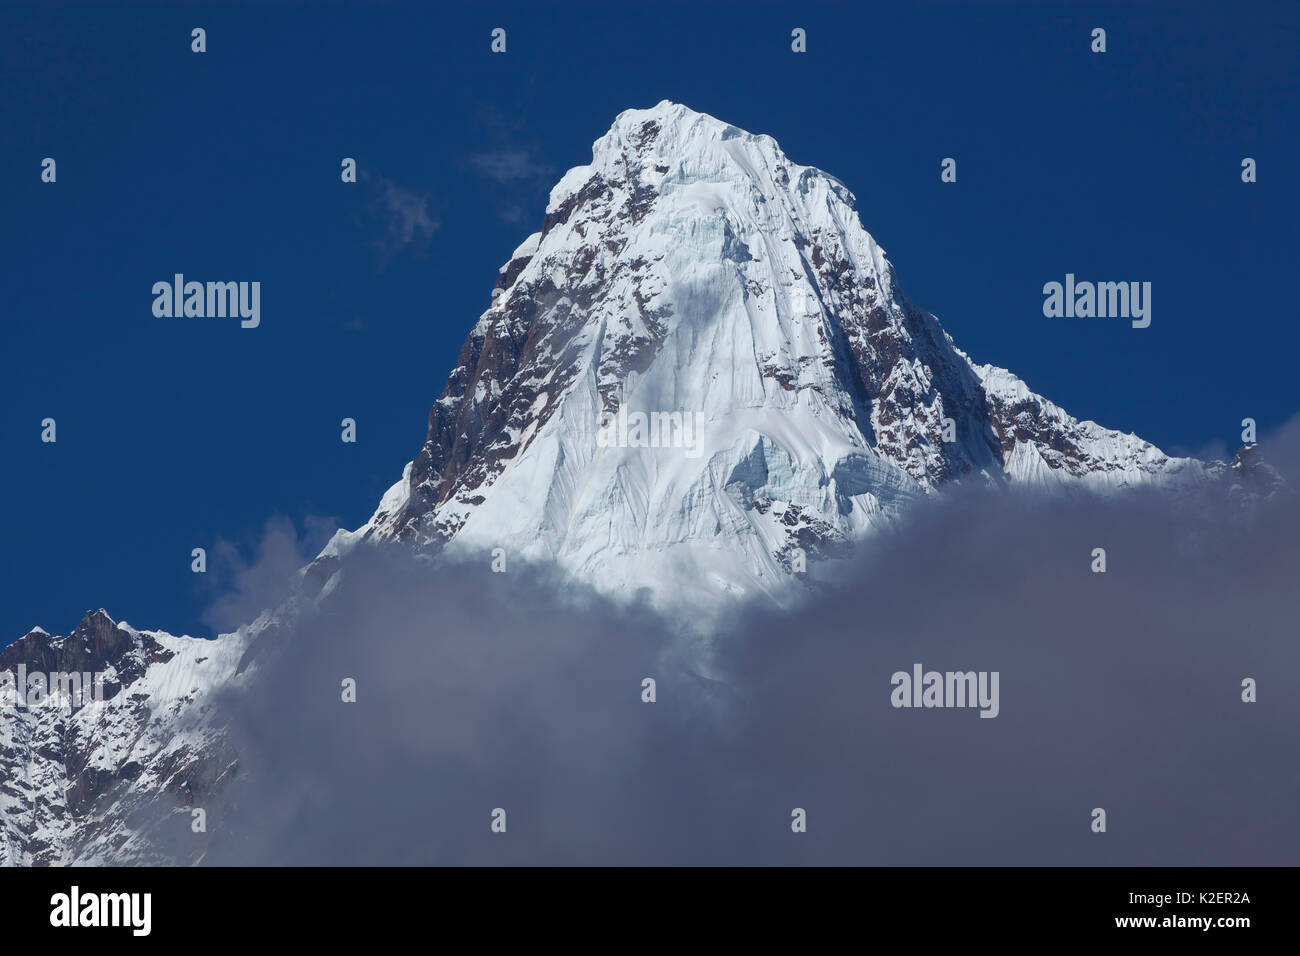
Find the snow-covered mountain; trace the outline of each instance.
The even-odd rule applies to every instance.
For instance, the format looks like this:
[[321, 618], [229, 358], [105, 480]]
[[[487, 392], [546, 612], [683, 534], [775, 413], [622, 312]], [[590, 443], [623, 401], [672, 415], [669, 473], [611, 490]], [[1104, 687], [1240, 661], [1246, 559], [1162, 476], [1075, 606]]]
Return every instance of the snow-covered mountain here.
[[[427, 442], [363, 530], [337, 539], [332, 554], [369, 535], [459, 552], [503, 548], [508, 555], [556, 562], [613, 593], [647, 590], [675, 607], [715, 607], [719, 595], [783, 597], [792, 587], [791, 558], [798, 547], [812, 564], [902, 512], [911, 500], [957, 482], [1077, 485], [1104, 489], [1205, 477], [1201, 462], [1169, 457], [1146, 441], [1073, 418], [1003, 369], [971, 363], [937, 322], [904, 297], [885, 252], [862, 227], [851, 192], [836, 177], [791, 161], [770, 136], [752, 134], [667, 100], [648, 110], [628, 110], [594, 145], [591, 164], [570, 170], [553, 189], [541, 231], [528, 237], [501, 269], [490, 306], [474, 327], [430, 416]], [[699, 425], [698, 447], [603, 447], [597, 436], [602, 413], [678, 415]]]
[[[67, 637], [54, 637], [38, 627], [0, 652], [0, 863], [11, 865], [48, 865], [121, 861], [168, 862], [155, 850], [150, 833], [165, 805], [183, 809], [218, 785], [236, 761], [224, 746], [221, 731], [207, 720], [214, 691], [235, 682], [246, 633], [225, 635], [213, 641], [139, 630], [113, 621], [104, 610], [89, 612]], [[103, 675], [102, 693], [84, 693], [79, 707], [75, 698], [60, 707], [24, 692], [20, 707], [18, 678], [40, 674], [46, 688], [56, 686], [56, 674]]]
[[[775, 143], [674, 103], [626, 111], [594, 146], [591, 164], [570, 170], [553, 189], [542, 228], [514, 251], [430, 414], [427, 441], [363, 528], [340, 532], [302, 575], [293, 601], [240, 630], [210, 641], [136, 629], [93, 611], [63, 639], [36, 629], [0, 653], [0, 696], [17, 671], [104, 673], [107, 698], [65, 712], [5, 707], [0, 717], [0, 862], [19, 865], [159, 860], [158, 827], [175, 826], [234, 774], [238, 760], [212, 716], [214, 695], [254, 678], [258, 654], [297, 610], [337, 585], [351, 550], [367, 537], [462, 555], [501, 548], [508, 559], [551, 561], [614, 596], [644, 593], [667, 611], [689, 609], [699, 621], [736, 599], [763, 596], [784, 602], [800, 587], [799, 558], [805, 555], [810, 571], [903, 513], [911, 502], [960, 483], [1115, 489], [1158, 482], [1178, 485], [1227, 476], [1237, 494], [1267, 493], [1276, 477], [1246, 452], [1230, 465], [1169, 457], [1148, 442], [1073, 418], [1004, 369], [972, 363], [937, 323], [902, 294], [887, 256], [860, 224], [851, 192], [835, 177], [790, 161]], [[638, 429], [636, 413], [680, 426], [655, 443]], [[184, 858], [201, 860], [204, 841], [196, 838]]]

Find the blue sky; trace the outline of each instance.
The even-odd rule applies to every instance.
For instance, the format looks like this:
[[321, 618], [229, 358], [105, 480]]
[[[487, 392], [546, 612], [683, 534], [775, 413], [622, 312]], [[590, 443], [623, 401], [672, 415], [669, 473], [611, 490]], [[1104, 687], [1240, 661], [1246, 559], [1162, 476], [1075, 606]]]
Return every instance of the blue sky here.
[[[865, 226], [889, 252], [909, 297], [936, 315], [974, 360], [1006, 366], [1074, 414], [1141, 435], [1171, 452], [1232, 454], [1247, 414], [1267, 433], [1297, 411], [1295, 307], [1298, 5], [712, 4], [582, 5], [144, 6], [17, 6], [0, 10], [0, 201], [5, 278], [0, 287], [0, 395], [7, 519], [0, 590], [0, 645], [38, 624], [63, 634], [86, 608], [101, 606], [136, 625], [206, 635], [203, 613], [230, 577], [223, 540], [250, 557], [270, 518], [359, 526], [423, 441], [427, 415], [504, 259], [541, 221], [550, 184], [582, 162], [619, 111], [671, 98], [777, 140], [795, 161], [827, 169], [854, 190]], [[229, 321], [155, 319], [150, 288], [173, 275], [262, 282], [262, 327], [249, 331]], [[1153, 324], [1043, 318], [1041, 286], [1070, 271], [1082, 278], [1151, 281]], [[190, 549], [208, 547], [212, 573], [191, 574]], [[363, 182], [340, 183], [341, 157], [356, 157]], [[356, 445], [338, 440], [343, 416], [359, 422]], [[944, 156], [958, 159], [958, 183], [939, 182]], [[790, 53], [791, 28], [807, 29], [808, 53]], [[1090, 30], [1107, 29], [1108, 53], [1090, 53]], [[208, 52], [190, 53], [190, 29], [206, 28]], [[1259, 182], [1240, 182], [1242, 157], [1257, 159]], [[58, 443], [40, 443], [40, 421], [57, 419]], [[489, 33], [507, 29], [507, 53], [492, 55]], [[57, 183], [39, 181], [45, 156], [57, 160]]]

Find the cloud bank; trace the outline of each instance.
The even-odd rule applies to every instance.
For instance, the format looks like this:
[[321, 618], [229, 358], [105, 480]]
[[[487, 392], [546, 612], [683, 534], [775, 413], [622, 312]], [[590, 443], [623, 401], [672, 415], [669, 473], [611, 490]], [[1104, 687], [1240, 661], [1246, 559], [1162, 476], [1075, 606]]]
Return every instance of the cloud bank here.
[[[616, 607], [537, 567], [492, 574], [488, 562], [436, 567], [397, 551], [357, 554], [317, 611], [276, 635], [257, 692], [225, 702], [241, 771], [215, 807], [204, 863], [413, 864], [1293, 864], [1300, 861], [1300, 792], [1296, 569], [1300, 567], [1300, 507], [1287, 495], [1248, 517], [1218, 494], [1173, 502], [1149, 493], [1100, 502], [969, 492], [930, 505], [854, 558], [840, 584], [794, 612], [741, 608], [704, 654], [643, 607]], [[1000, 672], [1000, 714], [983, 720], [974, 709], [896, 709], [889, 677], [918, 663], [927, 669]], [[1258, 702], [1243, 703], [1241, 681], [1257, 680]], [[341, 701], [342, 679], [356, 680], [356, 703]], [[1093, 808], [1106, 810], [1106, 833], [1091, 830]], [[1091, 571], [1097, 547], [1106, 548], [1107, 572]], [[806, 811], [807, 832], [790, 829], [794, 809]], [[656, 679], [656, 702], [641, 699], [646, 676]], [[490, 829], [496, 808], [506, 810], [505, 833]]]

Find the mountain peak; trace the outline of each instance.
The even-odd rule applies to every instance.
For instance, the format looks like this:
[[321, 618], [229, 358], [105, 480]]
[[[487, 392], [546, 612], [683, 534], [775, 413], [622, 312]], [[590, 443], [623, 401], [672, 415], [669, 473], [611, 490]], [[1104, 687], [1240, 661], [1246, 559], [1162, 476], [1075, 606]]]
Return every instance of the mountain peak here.
[[102, 640], [117, 630], [117, 622], [101, 607], [97, 610], [87, 610], [79, 623], [70, 636], [74, 638], [84, 637]]
[[[630, 593], [646, 588], [679, 606], [720, 607], [720, 598], [790, 591], [799, 568], [835, 554], [901, 514], [914, 499], [961, 482], [1112, 488], [1202, 473], [1201, 463], [1170, 458], [1148, 443], [1069, 416], [1005, 370], [973, 364], [932, 317], [903, 296], [885, 253], [859, 221], [850, 191], [831, 175], [789, 161], [775, 141], [666, 100], [649, 109], [625, 110], [593, 147], [591, 164], [569, 170], [552, 191], [542, 230], [524, 241], [500, 271], [490, 306], [476, 322], [430, 418], [426, 444], [361, 532], [457, 551], [504, 549], [514, 555], [554, 561], [608, 591]], [[614, 439], [602, 423], [610, 419], [679, 424], [666, 440], [621, 425]]]
[[[712, 116], [665, 99], [650, 109], [628, 109], [618, 115], [608, 131], [592, 145], [592, 163], [569, 170], [552, 191], [547, 209], [548, 220], [576, 196], [591, 193], [610, 183], [621, 184], [636, 194], [712, 186], [719, 196], [728, 191], [743, 206], [787, 190], [806, 192], [819, 188], [834, 192], [840, 201], [852, 209], [854, 197], [838, 179], [819, 170], [792, 163], [771, 136], [753, 134]], [[707, 201], [708, 188], [699, 188], [700, 200]]]
[[694, 144], [698, 147], [710, 142], [724, 142], [737, 141], [749, 145], [762, 146], [783, 157], [775, 140], [767, 134], [754, 134], [706, 113], [695, 110], [685, 105], [664, 99], [649, 109], [627, 109], [617, 116], [606, 135], [596, 142], [593, 152], [598, 153], [608, 146], [616, 143], [641, 148], [657, 143], [676, 146]]

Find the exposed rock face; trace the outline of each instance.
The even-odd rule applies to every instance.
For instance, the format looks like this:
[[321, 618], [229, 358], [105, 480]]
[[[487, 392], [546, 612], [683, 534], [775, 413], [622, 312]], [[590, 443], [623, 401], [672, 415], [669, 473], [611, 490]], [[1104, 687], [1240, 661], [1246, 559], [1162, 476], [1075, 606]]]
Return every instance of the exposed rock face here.
[[1257, 500], [1265, 500], [1283, 491], [1284, 483], [1280, 474], [1270, 465], [1263, 460], [1261, 451], [1257, 444], [1241, 446], [1229, 464], [1228, 471], [1232, 493], [1249, 496]]

